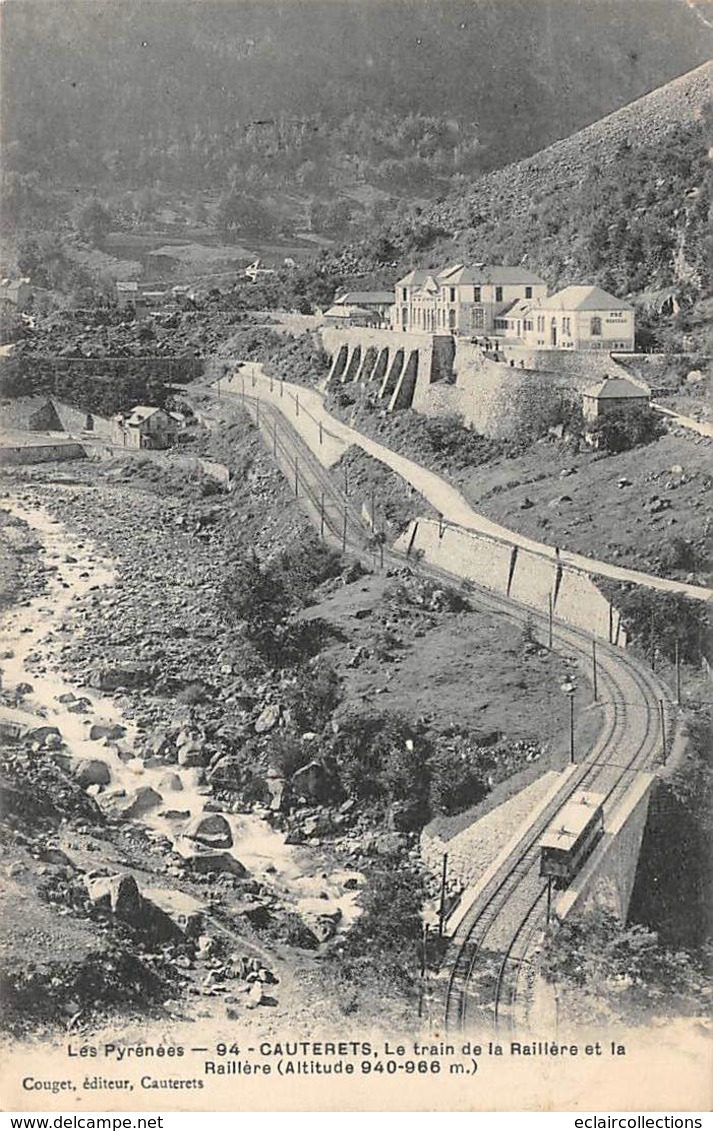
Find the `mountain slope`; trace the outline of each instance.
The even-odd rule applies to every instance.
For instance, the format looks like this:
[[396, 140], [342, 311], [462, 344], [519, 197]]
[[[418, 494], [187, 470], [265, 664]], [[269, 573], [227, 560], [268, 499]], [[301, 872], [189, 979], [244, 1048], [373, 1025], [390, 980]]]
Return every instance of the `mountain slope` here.
[[445, 261], [463, 260], [526, 264], [541, 272], [553, 286], [590, 280], [622, 294], [675, 283], [705, 290], [707, 230], [711, 200], [711, 168], [708, 156], [712, 63], [700, 67], [575, 134], [522, 161], [475, 180], [440, 203], [394, 222], [371, 241], [370, 252], [400, 258], [402, 265], [434, 266]]
[[115, 180], [142, 182], [166, 171], [154, 154], [195, 154], [195, 164], [219, 174], [230, 167], [230, 131], [283, 115], [291, 119], [322, 118], [332, 122], [366, 112], [425, 113], [477, 125], [482, 147], [482, 168], [495, 168], [568, 134], [706, 59], [713, 41], [697, 12], [684, 4], [663, 0], [363, 0], [355, 2], [269, 0], [233, 2], [170, 0], [68, 0], [51, 6], [41, 0], [3, 5], [3, 127], [6, 141], [13, 143], [13, 169], [41, 169], [52, 177], [107, 176], [102, 160], [106, 150], [119, 152], [109, 171]]

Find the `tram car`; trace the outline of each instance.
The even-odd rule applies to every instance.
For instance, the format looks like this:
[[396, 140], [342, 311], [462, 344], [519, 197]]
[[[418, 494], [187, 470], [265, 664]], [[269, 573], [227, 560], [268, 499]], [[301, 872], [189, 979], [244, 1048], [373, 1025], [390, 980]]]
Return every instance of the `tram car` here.
[[558, 887], [564, 887], [571, 881], [603, 833], [603, 806], [605, 798], [600, 793], [580, 792], [573, 795], [556, 816], [539, 842], [540, 854], [540, 876], [554, 879]]

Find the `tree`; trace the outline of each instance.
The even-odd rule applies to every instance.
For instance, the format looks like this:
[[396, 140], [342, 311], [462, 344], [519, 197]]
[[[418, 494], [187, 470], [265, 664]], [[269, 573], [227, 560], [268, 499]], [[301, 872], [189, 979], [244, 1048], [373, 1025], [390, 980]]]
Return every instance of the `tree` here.
[[659, 415], [648, 406], [623, 408], [618, 406], [609, 409], [590, 427], [591, 434], [596, 438], [597, 446], [613, 453], [622, 452], [654, 441], [663, 435], [665, 428]]
[[90, 201], [79, 206], [75, 212], [74, 217], [75, 228], [82, 237], [96, 246], [101, 246], [106, 236], [111, 229], [113, 224], [112, 216], [95, 196]]
[[269, 208], [259, 200], [247, 194], [236, 191], [228, 191], [221, 196], [216, 213], [216, 225], [224, 238], [236, 241], [239, 234], [249, 234], [265, 236], [272, 235], [276, 228], [276, 221]]

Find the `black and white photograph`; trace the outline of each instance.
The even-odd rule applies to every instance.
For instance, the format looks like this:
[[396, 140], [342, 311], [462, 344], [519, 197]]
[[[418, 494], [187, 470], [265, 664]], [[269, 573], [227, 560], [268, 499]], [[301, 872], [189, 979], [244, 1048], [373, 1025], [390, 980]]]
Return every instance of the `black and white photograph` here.
[[5, 1112], [709, 1112], [712, 1103], [713, 745], [711, 738], [711, 265], [713, 10], [712, 0], [6, 0], [0, 7], [0, 1075]]

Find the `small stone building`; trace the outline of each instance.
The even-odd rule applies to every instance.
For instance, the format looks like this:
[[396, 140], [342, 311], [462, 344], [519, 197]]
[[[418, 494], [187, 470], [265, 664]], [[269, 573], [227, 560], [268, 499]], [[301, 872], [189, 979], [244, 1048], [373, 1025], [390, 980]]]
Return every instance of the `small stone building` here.
[[128, 415], [119, 414], [112, 418], [112, 442], [123, 447], [134, 449], [164, 449], [170, 446], [183, 426], [182, 418], [178, 414], [174, 414], [155, 406], [135, 406]]
[[650, 390], [624, 378], [604, 376], [603, 380], [585, 390], [582, 395], [582, 408], [585, 422], [592, 424], [600, 421], [608, 413], [616, 410], [635, 411], [648, 407], [650, 403]]

